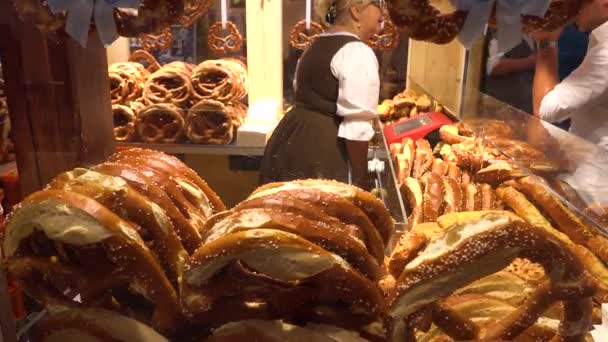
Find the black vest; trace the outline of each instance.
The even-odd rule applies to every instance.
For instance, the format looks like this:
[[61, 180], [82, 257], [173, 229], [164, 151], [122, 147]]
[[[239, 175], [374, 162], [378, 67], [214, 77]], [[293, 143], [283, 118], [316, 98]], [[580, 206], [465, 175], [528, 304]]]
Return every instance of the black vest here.
[[359, 40], [351, 35], [332, 35], [330, 36], [321, 36], [315, 40], [303, 54], [299, 62], [296, 78], [296, 87], [295, 98], [296, 104], [310, 110], [328, 115], [334, 115], [337, 110], [337, 105], [339, 81], [332, 73], [331, 68], [331, 62], [336, 53], [345, 45], [350, 42]]

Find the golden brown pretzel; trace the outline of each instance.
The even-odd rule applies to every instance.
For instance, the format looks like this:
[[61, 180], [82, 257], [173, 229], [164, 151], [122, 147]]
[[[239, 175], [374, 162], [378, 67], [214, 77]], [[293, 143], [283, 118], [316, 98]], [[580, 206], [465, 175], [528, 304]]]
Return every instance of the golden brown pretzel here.
[[148, 79], [144, 87], [143, 96], [146, 104], [172, 104], [180, 108], [185, 110], [190, 104], [193, 89], [190, 78], [193, 68], [190, 64], [182, 62], [171, 62], [152, 74]]
[[304, 50], [317, 38], [324, 32], [323, 26], [318, 23], [311, 21], [308, 29], [305, 20], [301, 20], [292, 27], [290, 34], [290, 46], [295, 49]]
[[182, 110], [175, 106], [170, 104], [154, 104], [144, 108], [137, 116], [136, 129], [138, 135], [142, 141], [149, 143], [175, 143], [181, 140], [184, 135], [184, 130], [185, 122], [183, 118]]
[[209, 27], [208, 40], [208, 48], [217, 55], [222, 55], [228, 52], [237, 52], [242, 48], [243, 42], [243, 38], [236, 25], [229, 21], [226, 22], [224, 27], [222, 22], [217, 22]]
[[494, 137], [507, 138], [513, 138], [515, 133], [510, 125], [505, 121], [489, 119], [467, 119], [460, 122], [455, 125], [461, 134], [468, 137], [476, 136], [480, 138]]
[[[73, 192], [58, 190], [46, 190], [37, 192], [27, 197], [12, 214], [8, 221], [3, 250], [10, 259], [9, 265], [11, 273], [15, 274], [34, 297], [45, 305], [48, 299], [71, 302], [73, 297], [79, 293], [83, 303], [91, 303], [117, 288], [126, 289], [144, 297], [154, 305], [154, 326], [165, 331], [178, 328], [180, 313], [176, 292], [156, 259], [137, 232], [138, 226], [120, 218], [98, 202], [86, 196]], [[65, 224], [56, 225], [57, 220], [64, 220]], [[64, 294], [65, 289], [71, 289], [72, 293]]]
[[373, 49], [377, 49], [380, 51], [386, 51], [394, 49], [398, 46], [400, 37], [396, 26], [389, 20], [384, 20], [383, 27], [380, 32], [376, 33], [368, 40], [367, 44]]
[[226, 103], [236, 101], [246, 97], [248, 90], [247, 71], [246, 66], [239, 61], [232, 59], [222, 59], [218, 60], [207, 60], [199, 64], [193, 71], [191, 75], [193, 91], [193, 96], [196, 102], [206, 99], [218, 101]]
[[445, 142], [449, 144], [456, 144], [460, 143], [464, 141], [473, 141], [474, 138], [473, 135], [464, 135], [464, 133], [458, 129], [457, 125], [443, 125], [439, 130], [440, 138]]
[[124, 62], [122, 63], [115, 63], [109, 66], [108, 71], [110, 82], [110, 88], [112, 104], [125, 104], [128, 102], [135, 101], [141, 98], [144, 84], [150, 73], [141, 64], [134, 62]]
[[139, 37], [141, 42], [142, 48], [147, 51], [156, 51], [154, 50], [162, 51], [166, 50], [172, 46], [174, 40], [172, 31], [171, 27], [165, 27], [160, 33], [156, 34], [143, 34]]
[[135, 128], [136, 116], [132, 109], [124, 105], [114, 104], [112, 106], [113, 118], [114, 132], [114, 136], [116, 141], [125, 142], [133, 141], [136, 135]]
[[155, 57], [151, 55], [148, 51], [144, 50], [137, 50], [132, 52], [129, 58], [129, 62], [137, 62], [143, 65], [147, 65], [146, 69], [147, 69], [150, 74], [153, 73], [161, 68], [160, 64], [158, 62]]
[[398, 280], [396, 290], [389, 296], [390, 337], [394, 340], [406, 340], [412, 332], [406, 323], [408, 318], [449, 295], [462, 286], [482, 277], [493, 273], [508, 265], [515, 257], [522, 257], [541, 264], [551, 278], [539, 286], [536, 291], [516, 310], [478, 332], [474, 338], [482, 338], [490, 340], [513, 339], [534, 323], [537, 319], [553, 301], [563, 301], [566, 312], [558, 333], [564, 341], [581, 341], [589, 330], [591, 322], [591, 298], [597, 286], [586, 274], [582, 264], [575, 254], [572, 246], [544, 229], [529, 225], [511, 213], [498, 211], [485, 212], [458, 213], [442, 216], [437, 223], [445, 230], [445, 234], [432, 241], [425, 250], [407, 265]]
[[186, 0], [184, 8], [184, 14], [180, 20], [180, 24], [184, 27], [189, 27], [193, 24], [205, 13], [206, 13], [211, 6], [213, 2], [209, 0]]
[[[114, 17], [118, 34], [127, 37], [135, 37], [143, 33], [153, 33], [158, 32], [169, 25], [177, 23], [184, 11], [184, 0], [166, 0], [162, 1], [152, 0], [141, 0], [141, 6], [136, 10], [132, 9], [114, 8]], [[19, 15], [25, 20], [32, 23], [43, 32], [55, 32], [64, 28], [66, 19], [65, 13], [60, 13], [56, 15], [52, 14], [45, 0], [18, 0], [13, 2]]]
[[236, 131], [235, 123], [233, 118], [235, 109], [232, 105], [228, 105], [214, 100], [201, 100], [188, 111], [185, 122], [186, 135], [192, 142], [199, 143], [224, 145], [229, 144], [233, 141]]

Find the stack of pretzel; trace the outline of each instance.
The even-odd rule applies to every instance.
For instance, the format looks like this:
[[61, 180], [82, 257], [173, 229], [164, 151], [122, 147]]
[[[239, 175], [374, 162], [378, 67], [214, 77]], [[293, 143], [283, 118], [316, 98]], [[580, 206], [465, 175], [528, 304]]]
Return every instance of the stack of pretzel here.
[[[391, 339], [416, 336], [425, 341], [484, 339], [512, 340], [519, 335], [518, 340], [545, 341], [559, 335], [562, 339], [583, 340], [589, 328], [592, 297], [597, 305], [606, 301], [608, 293], [608, 240], [567, 208], [540, 184], [513, 165], [500, 152], [482, 143], [475, 133], [495, 141], [501, 150], [509, 149], [508, 153], [533, 166], [535, 162], [555, 168], [542, 152], [524, 142], [513, 139], [514, 132], [507, 123], [493, 120], [471, 120], [440, 128], [441, 141], [433, 151], [427, 141], [406, 139], [401, 143], [392, 145], [391, 150], [399, 177], [401, 190], [408, 215], [410, 231], [402, 236], [385, 266], [386, 274], [381, 284], [388, 297]], [[456, 277], [448, 265], [456, 259], [457, 254], [472, 262], [467, 268], [466, 279]], [[565, 266], [577, 269], [576, 280], [555, 277], [553, 257]], [[438, 297], [433, 297], [433, 288], [423, 285], [434, 280], [446, 285]], [[563, 295], [554, 295], [560, 281], [578, 288]], [[482, 254], [493, 248], [501, 263], [493, 263]], [[467, 245], [464, 240], [487, 234], [486, 241]], [[540, 250], [544, 253], [554, 248], [553, 244], [559, 245], [559, 253], [554, 249], [548, 257], [536, 253]], [[551, 237], [551, 245], [537, 244], [540, 237]], [[415, 304], [415, 298], [425, 298], [431, 295], [426, 303]], [[498, 227], [496, 233], [478, 229], [494, 226]], [[548, 305], [557, 300], [565, 301], [563, 306]], [[517, 250], [509, 250], [509, 246], [518, 244]], [[579, 322], [565, 322], [578, 317]], [[578, 323], [577, 329], [567, 325]], [[567, 271], [561, 275], [575, 276]], [[506, 266], [506, 270], [491, 275]], [[559, 318], [563, 324], [557, 329]], [[568, 302], [578, 297], [578, 302]], [[494, 224], [503, 220], [504, 224]]]
[[192, 73], [193, 99], [193, 105], [188, 112], [186, 118], [186, 134], [191, 141], [199, 143], [212, 144], [228, 144], [233, 141], [236, 131], [242, 124], [248, 108], [241, 102], [248, 94], [248, 81], [246, 65], [237, 59], [229, 58], [215, 60], [208, 60], [199, 64]]
[[412, 90], [408, 89], [398, 94], [392, 99], [384, 100], [378, 107], [378, 114], [381, 121], [387, 123], [395, 122], [405, 118], [411, 118], [423, 113], [434, 111], [441, 112], [442, 108], [429, 97], [426, 95], [420, 95]]

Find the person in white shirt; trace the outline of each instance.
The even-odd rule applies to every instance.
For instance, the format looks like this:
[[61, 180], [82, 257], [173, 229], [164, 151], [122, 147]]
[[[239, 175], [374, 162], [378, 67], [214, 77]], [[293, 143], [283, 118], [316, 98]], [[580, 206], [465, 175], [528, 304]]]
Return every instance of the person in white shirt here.
[[307, 48], [298, 62], [295, 81], [295, 105], [278, 124], [267, 144], [261, 166], [260, 184], [306, 178], [318, 178], [331, 179], [366, 186], [368, 141], [375, 135], [370, 121], [376, 116], [380, 85], [377, 59], [372, 49], [364, 43], [378, 30], [382, 17], [381, 2], [369, 0], [315, 0], [315, 8], [319, 17], [329, 19], [331, 26]]
[[557, 42], [560, 32], [537, 32], [533, 34], [537, 44], [537, 59], [533, 90], [533, 103], [534, 113], [545, 121], [556, 122], [571, 118], [570, 132], [602, 147], [608, 150], [608, 0], [589, 0], [583, 2], [582, 8], [575, 21], [580, 31], [591, 32], [587, 54], [579, 67], [560, 83], [558, 73], [558, 57]]

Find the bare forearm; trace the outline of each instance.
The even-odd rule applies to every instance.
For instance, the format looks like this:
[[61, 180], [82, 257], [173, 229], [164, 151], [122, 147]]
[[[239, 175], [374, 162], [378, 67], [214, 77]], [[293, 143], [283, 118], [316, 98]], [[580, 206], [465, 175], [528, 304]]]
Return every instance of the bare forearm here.
[[558, 52], [556, 47], [548, 47], [538, 51], [537, 55], [536, 68], [533, 87], [533, 109], [535, 115], [540, 115], [540, 109], [541, 103], [546, 94], [550, 92], [559, 82], [558, 71]]
[[369, 141], [363, 141], [345, 140], [346, 149], [350, 163], [353, 183], [357, 185], [362, 185], [364, 182], [367, 175], [367, 157]]
[[533, 69], [535, 65], [536, 59], [535, 55], [524, 58], [502, 58], [494, 67], [491, 72], [491, 76], [498, 76], [507, 75], [512, 73], [521, 71], [525, 71]]

